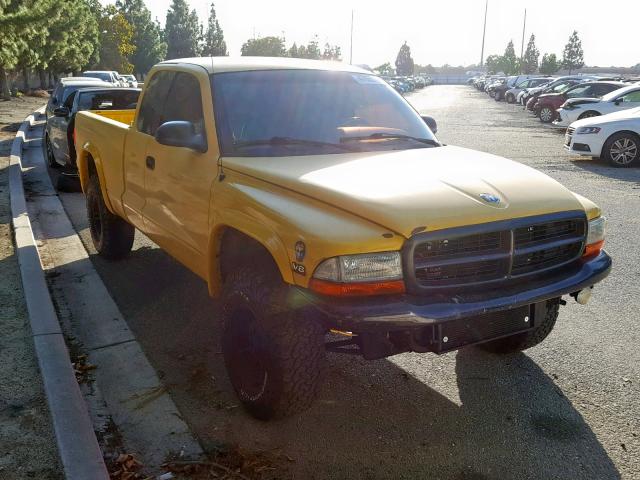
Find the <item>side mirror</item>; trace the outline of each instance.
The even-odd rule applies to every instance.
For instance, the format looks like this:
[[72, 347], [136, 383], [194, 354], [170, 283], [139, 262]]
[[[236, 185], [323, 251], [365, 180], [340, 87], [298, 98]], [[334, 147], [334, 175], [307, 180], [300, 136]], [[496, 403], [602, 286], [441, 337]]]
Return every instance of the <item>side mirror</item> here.
[[438, 129], [436, 120], [433, 117], [424, 115], [423, 114], [422, 118], [432, 132], [432, 133], [436, 134]]
[[623, 99], [619, 98], [615, 100], [614, 103], [616, 105], [620, 105], [623, 101]]
[[53, 114], [57, 117], [61, 117], [66, 118], [69, 114], [70, 113], [68, 108], [64, 106], [62, 106], [54, 109]]
[[159, 144], [168, 146], [188, 148], [204, 154], [208, 148], [206, 138], [203, 134], [197, 134], [193, 123], [186, 121], [171, 121], [163, 123], [156, 131], [155, 138]]

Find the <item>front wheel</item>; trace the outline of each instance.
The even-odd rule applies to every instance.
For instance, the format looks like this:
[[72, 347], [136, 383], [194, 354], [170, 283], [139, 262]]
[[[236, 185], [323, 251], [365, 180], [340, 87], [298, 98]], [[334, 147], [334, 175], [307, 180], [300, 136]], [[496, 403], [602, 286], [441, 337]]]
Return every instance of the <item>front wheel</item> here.
[[551, 332], [556, 322], [559, 312], [560, 299], [556, 298], [546, 302], [545, 309], [545, 316], [541, 319], [534, 319], [538, 323], [532, 330], [500, 339], [486, 342], [478, 345], [480, 349], [498, 354], [508, 354], [528, 349], [541, 343]]
[[512, 104], [516, 102], [514, 95], [509, 93], [509, 94], [506, 95], [506, 102], [510, 104]]
[[257, 419], [267, 420], [289, 416], [307, 409], [314, 401], [318, 392], [325, 362], [324, 329], [319, 322], [303, 317], [292, 310], [287, 301], [287, 289], [278, 275], [259, 267], [241, 267], [230, 273], [225, 281], [222, 312], [223, 326], [222, 350], [226, 367], [232, 386], [245, 409]]
[[553, 120], [555, 115], [554, 110], [549, 107], [542, 107], [540, 110], [539, 115], [540, 121], [544, 123], [551, 123]]
[[579, 116], [578, 119], [579, 120], [600, 116], [600, 115], [598, 112], [594, 111], [587, 111]]
[[629, 167], [639, 162], [640, 156], [640, 137], [631, 133], [623, 132], [614, 135], [607, 140], [603, 150], [603, 155], [610, 165], [617, 167]]

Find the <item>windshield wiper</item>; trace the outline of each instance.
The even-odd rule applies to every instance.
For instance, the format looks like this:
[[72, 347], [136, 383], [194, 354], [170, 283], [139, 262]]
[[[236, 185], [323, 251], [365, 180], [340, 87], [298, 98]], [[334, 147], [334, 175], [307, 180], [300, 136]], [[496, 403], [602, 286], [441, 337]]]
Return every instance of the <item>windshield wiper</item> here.
[[373, 139], [404, 139], [411, 140], [437, 147], [441, 146], [440, 143], [432, 139], [421, 138], [408, 135], [391, 133], [377, 132], [369, 135], [341, 137], [341, 142], [343, 142]]
[[279, 146], [282, 145], [303, 145], [312, 146], [331, 147], [349, 151], [353, 151], [352, 149], [343, 144], [296, 138], [289, 137], [275, 136], [267, 139], [259, 139], [247, 141], [234, 142], [234, 147], [238, 148], [254, 146], [269, 145]]

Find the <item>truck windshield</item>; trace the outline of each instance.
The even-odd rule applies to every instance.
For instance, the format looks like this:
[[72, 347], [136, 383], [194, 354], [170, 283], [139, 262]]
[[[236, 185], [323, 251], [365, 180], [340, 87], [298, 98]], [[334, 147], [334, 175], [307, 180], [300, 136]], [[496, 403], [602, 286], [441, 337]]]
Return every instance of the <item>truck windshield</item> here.
[[421, 117], [390, 85], [374, 75], [356, 73], [308, 70], [266, 70], [212, 74], [216, 121], [221, 152], [225, 156], [288, 156], [400, 149], [429, 148], [439, 145]]

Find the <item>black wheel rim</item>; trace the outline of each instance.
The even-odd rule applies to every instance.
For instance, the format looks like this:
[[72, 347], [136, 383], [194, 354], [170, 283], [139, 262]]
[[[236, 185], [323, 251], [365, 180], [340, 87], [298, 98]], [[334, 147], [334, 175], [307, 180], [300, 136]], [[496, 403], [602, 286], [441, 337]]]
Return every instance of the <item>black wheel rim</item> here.
[[233, 313], [230, 323], [227, 327], [227, 367], [234, 386], [238, 393], [239, 397], [246, 401], [256, 401], [265, 393], [269, 376], [266, 366], [268, 358], [267, 340], [260, 329], [253, 313], [247, 309], [239, 309]]
[[90, 195], [88, 200], [89, 204], [89, 220], [91, 236], [93, 241], [95, 245], [99, 245], [101, 240], [102, 230], [102, 222], [98, 200], [95, 195]]

